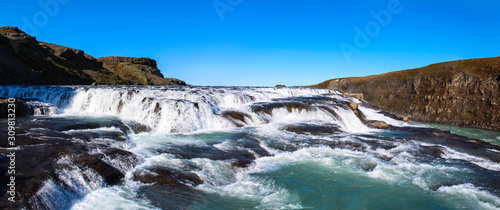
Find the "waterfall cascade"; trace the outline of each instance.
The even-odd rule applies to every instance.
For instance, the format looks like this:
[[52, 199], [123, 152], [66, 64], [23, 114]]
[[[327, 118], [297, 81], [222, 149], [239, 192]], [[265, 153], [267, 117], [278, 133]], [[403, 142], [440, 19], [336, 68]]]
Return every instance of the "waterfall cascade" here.
[[[424, 126], [415, 125], [391, 118], [367, 106], [357, 99], [345, 96], [334, 90], [299, 88], [213, 87], [66, 86], [9, 86], [0, 88], [0, 98], [22, 98], [34, 111], [34, 117], [19, 118], [17, 132], [20, 145], [15, 151], [19, 156], [21, 176], [30, 181], [23, 184], [24, 189], [36, 189], [36, 192], [24, 192], [21, 204], [28, 208], [99, 209], [107, 208], [142, 209], [172, 208], [176, 209], [251, 208], [265, 209], [326, 208], [333, 206], [341, 208], [394, 207], [451, 208], [494, 209], [500, 207], [498, 192], [500, 184], [500, 147], [479, 140], [467, 138]], [[386, 129], [375, 128], [372, 122], [380, 122], [386, 125]], [[348, 104], [353, 102], [360, 105], [354, 110]], [[367, 203], [354, 203], [350, 200], [366, 200]], [[402, 199], [379, 199], [384, 196]], [[0, 147], [0, 152], [10, 151]], [[422, 199], [429, 201], [423, 204]]]

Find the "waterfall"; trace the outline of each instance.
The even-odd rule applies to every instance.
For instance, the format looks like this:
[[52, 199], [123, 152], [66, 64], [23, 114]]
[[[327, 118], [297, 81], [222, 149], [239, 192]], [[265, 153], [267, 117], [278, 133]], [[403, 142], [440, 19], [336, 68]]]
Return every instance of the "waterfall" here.
[[[403, 207], [412, 207], [422, 202], [413, 192], [437, 203], [422, 207], [461, 207], [463, 202], [472, 207], [500, 208], [500, 199], [495, 193], [500, 185], [499, 146], [455, 135], [448, 132], [414, 125], [390, 118], [374, 109], [368, 108], [355, 98], [347, 97], [335, 90], [299, 88], [114, 86], [2, 86], [0, 90], [0, 98], [19, 98], [34, 110], [34, 117], [16, 119], [18, 137], [22, 143], [16, 150], [20, 162], [17, 170], [44, 176], [28, 176], [30, 183], [38, 183], [36, 191], [27, 201], [21, 199], [26, 208], [68, 209], [111, 208], [155, 209], [159, 208], [208, 209], [224, 206], [239, 209], [313, 208], [317, 204], [316, 197], [330, 196], [334, 198], [318, 208], [325, 208], [340, 203], [339, 208], [353, 208], [344, 196], [368, 199], [372, 202], [389, 202], [393, 200], [370, 198], [374, 195], [401, 196], [412, 204], [400, 203]], [[376, 129], [373, 123], [383, 123], [390, 129]], [[317, 189], [321, 196], [308, 196], [312, 189]], [[358, 103], [358, 109], [352, 108], [350, 102]], [[31, 164], [35, 158], [41, 164]], [[28, 165], [21, 161], [31, 161]], [[469, 196], [464, 200], [462, 194]]]
[[[354, 114], [348, 107], [338, 105], [350, 101], [358, 101], [353, 98], [347, 98], [335, 90], [299, 88], [261, 88], [227, 87], [122, 87], [106, 86], [102, 87], [74, 86], [59, 87], [55, 86], [9, 86], [0, 89], [0, 97], [12, 97], [40, 101], [36, 102], [39, 109], [37, 115], [62, 113], [66, 115], [82, 116], [113, 116], [124, 120], [137, 122], [149, 127], [153, 132], [162, 133], [185, 133], [204, 130], [219, 130], [277, 122], [312, 120], [319, 120], [330, 121], [338, 124], [345, 130], [349, 132], [364, 132], [369, 130]], [[337, 113], [340, 119], [321, 108], [325, 106]], [[298, 98], [300, 101], [277, 101], [277, 99], [285, 99], [291, 97]], [[321, 100], [314, 101], [313, 96], [322, 95]], [[61, 110], [56, 110], [55, 106]], [[254, 108], [259, 105], [259, 109]]]

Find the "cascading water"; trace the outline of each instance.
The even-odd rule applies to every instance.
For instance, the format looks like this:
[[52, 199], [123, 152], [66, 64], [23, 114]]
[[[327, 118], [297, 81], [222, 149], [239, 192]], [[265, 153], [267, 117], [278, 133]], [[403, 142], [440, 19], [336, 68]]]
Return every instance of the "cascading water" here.
[[[7, 98], [13, 97], [26, 99], [41, 110], [36, 115], [51, 115], [30, 117], [21, 122], [30, 138], [57, 143], [67, 141], [86, 152], [74, 153], [76, 149], [66, 148], [49, 164], [57, 175], [46, 177], [38, 191], [27, 203], [36, 207], [86, 209], [116, 208], [133, 209], [212, 209], [257, 208], [262, 209], [323, 208], [416, 208], [476, 208], [491, 209], [500, 208], [500, 150], [497, 146], [422, 126], [414, 125], [393, 119], [363, 105], [359, 100], [344, 96], [335, 90], [297, 88], [205, 87], [101, 87], [77, 86], [59, 87], [14, 86], [0, 88], [0, 97]], [[374, 120], [389, 124], [390, 129], [377, 129], [370, 125]], [[360, 103], [359, 110], [351, 110], [347, 102]], [[53, 195], [61, 195], [61, 199], [49, 199]]]

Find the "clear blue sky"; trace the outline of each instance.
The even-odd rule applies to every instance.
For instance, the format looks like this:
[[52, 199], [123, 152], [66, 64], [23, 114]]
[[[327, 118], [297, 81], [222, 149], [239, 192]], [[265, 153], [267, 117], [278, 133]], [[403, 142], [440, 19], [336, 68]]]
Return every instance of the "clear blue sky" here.
[[[457, 0], [380, 0], [374, 1], [352, 0], [315, 0], [311, 1], [285, 0], [178, 0], [152, 1], [102, 1], [50, 0], [30, 1], [0, 0], [0, 26], [8, 25], [26, 29], [28, 33], [36, 36], [38, 40], [80, 49], [96, 57], [118, 55], [116, 56], [154, 57], [165, 76], [178, 78], [194, 85], [239, 85], [244, 86], [305, 85], [315, 84], [335, 77], [362, 76], [424, 66], [433, 63], [461, 59], [500, 56], [500, 0], [463, 1]], [[390, 21], [382, 15], [380, 22], [372, 15], [372, 11], [379, 14], [390, 14]], [[358, 35], [357, 28], [365, 35]]]

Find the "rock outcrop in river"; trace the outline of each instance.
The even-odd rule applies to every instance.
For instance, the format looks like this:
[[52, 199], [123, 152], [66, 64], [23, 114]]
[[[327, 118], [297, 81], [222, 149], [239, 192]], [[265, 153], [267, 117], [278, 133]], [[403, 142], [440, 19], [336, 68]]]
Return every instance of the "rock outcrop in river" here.
[[426, 67], [363, 77], [344, 78], [328, 80], [313, 87], [336, 89], [345, 93], [363, 93], [363, 99], [383, 109], [397, 114], [410, 116], [412, 120], [447, 124], [495, 130], [500, 130], [500, 57], [464, 60], [434, 64]]
[[15, 27], [6, 26], [0, 28], [0, 85], [88, 85], [92, 84], [115, 85], [185, 85], [185, 82], [177, 79], [169, 78], [164, 78], [153, 59], [145, 58], [115, 57], [95, 58], [81, 50], [66, 47], [54, 44], [37, 41], [35, 37], [29, 35]]

